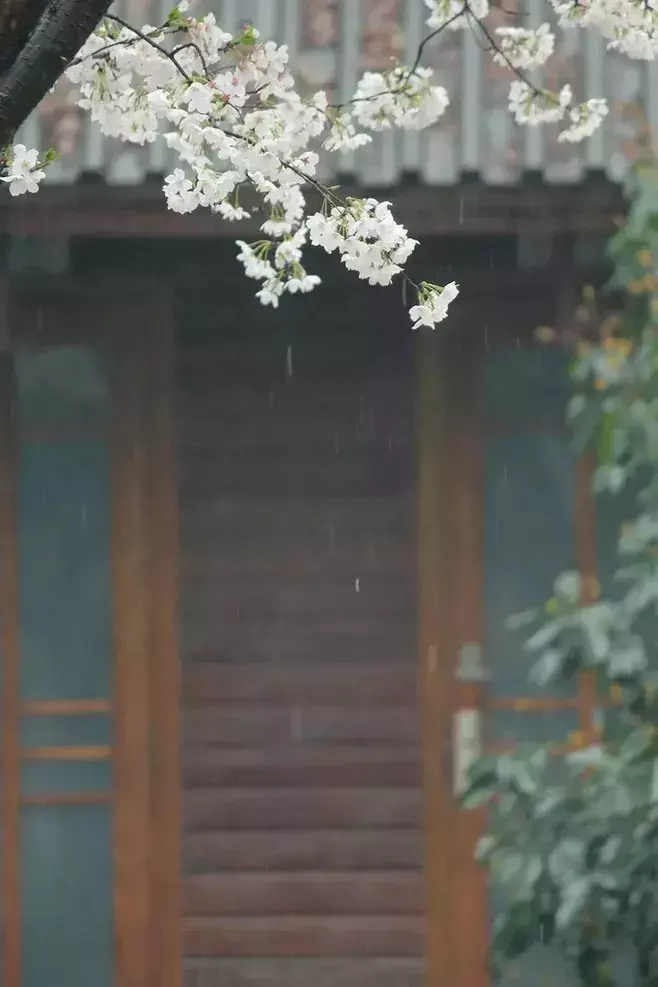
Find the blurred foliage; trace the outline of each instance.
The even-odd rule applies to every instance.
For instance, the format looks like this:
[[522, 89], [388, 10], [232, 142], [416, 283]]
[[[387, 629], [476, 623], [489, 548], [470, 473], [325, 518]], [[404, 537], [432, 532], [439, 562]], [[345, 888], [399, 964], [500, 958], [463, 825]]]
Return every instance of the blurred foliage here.
[[[570, 373], [575, 387], [568, 411], [577, 448], [595, 451], [594, 490], [598, 496], [634, 495], [636, 514], [619, 532], [617, 590], [611, 598], [602, 598], [599, 585], [571, 571], [556, 579], [553, 596], [537, 609], [509, 619], [510, 626], [527, 628], [526, 650], [533, 661], [533, 677], [542, 686], [584, 674], [595, 675], [606, 710], [602, 725], [582, 738], [577, 750], [544, 745], [521, 745], [511, 754], [482, 757], [473, 767], [463, 804], [468, 808], [486, 806], [487, 827], [476, 852], [506, 905], [496, 919], [492, 947], [492, 964], [500, 973], [510, 961], [541, 945], [560, 950], [583, 987], [658, 987], [658, 633], [658, 339], [658, 166], [642, 154], [632, 174], [629, 215], [608, 244], [614, 272], [601, 295], [587, 287], [575, 316], [584, 329], [574, 349]], [[551, 340], [549, 327], [539, 329], [538, 339]], [[619, 974], [618, 957], [623, 956], [627, 972]]]

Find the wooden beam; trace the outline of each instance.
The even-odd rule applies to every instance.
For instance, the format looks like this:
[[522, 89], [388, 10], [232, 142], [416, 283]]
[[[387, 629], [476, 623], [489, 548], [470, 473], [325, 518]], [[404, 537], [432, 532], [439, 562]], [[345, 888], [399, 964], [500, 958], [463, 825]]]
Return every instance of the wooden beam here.
[[[449, 454], [450, 468], [455, 478], [450, 507], [450, 522], [455, 532], [452, 556], [443, 558], [447, 577], [452, 582], [450, 595], [456, 645], [452, 668], [453, 676], [456, 670], [456, 656], [464, 645], [484, 646], [484, 461], [482, 411], [481, 340], [479, 345], [471, 345], [452, 365], [451, 443]], [[457, 799], [452, 799], [453, 862], [454, 868], [450, 934], [456, 961], [453, 971], [453, 983], [479, 987], [488, 987], [489, 982], [487, 958], [490, 938], [488, 893], [484, 871], [475, 861], [475, 847], [484, 823], [484, 811], [460, 809]], [[482, 686], [472, 682], [458, 682], [454, 690], [453, 713], [459, 708], [475, 708], [483, 712]]]
[[78, 716], [111, 713], [112, 705], [110, 701], [103, 699], [81, 699], [65, 700], [46, 700], [32, 701], [21, 704], [21, 714], [33, 716]]
[[148, 879], [150, 798], [149, 785], [149, 601], [146, 534], [146, 462], [143, 423], [143, 387], [141, 355], [137, 341], [147, 313], [137, 298], [118, 294], [118, 304], [107, 306], [107, 331], [112, 341], [115, 421], [112, 449], [112, 560], [114, 605], [114, 703], [115, 745], [114, 768], [114, 841], [116, 961], [118, 987], [143, 987], [149, 983], [148, 949], [151, 906]]
[[445, 769], [446, 754], [445, 745], [449, 713], [446, 691], [451, 645], [447, 622], [443, 554], [448, 551], [446, 535], [446, 481], [449, 474], [445, 459], [447, 405], [444, 338], [442, 334], [422, 331], [417, 341], [419, 407], [418, 412], [418, 541], [419, 563], [419, 672], [422, 731], [423, 784], [425, 803], [425, 862], [427, 937], [427, 987], [448, 987], [451, 982], [451, 944], [448, 936], [451, 902], [449, 893], [448, 786]]
[[21, 759], [35, 761], [69, 761], [78, 762], [101, 761], [109, 761], [112, 756], [112, 748], [106, 745], [79, 746], [45, 746], [25, 748], [20, 751]]
[[[480, 182], [457, 184], [446, 187], [429, 187], [417, 181], [386, 188], [386, 198], [391, 200], [396, 217], [416, 236], [511, 233], [532, 227], [534, 234], [543, 236], [568, 232], [609, 233], [615, 229], [615, 218], [626, 210], [620, 187], [605, 181], [590, 181], [566, 186], [526, 183], [510, 186], [493, 186]], [[116, 186], [100, 181], [44, 186], [37, 197], [19, 197], [25, 201], [8, 202], [0, 208], [0, 231], [14, 236], [41, 235], [64, 237], [76, 236], [171, 237], [193, 238], [242, 237], [258, 231], [261, 220], [257, 213], [245, 221], [231, 223], [203, 208], [182, 216], [167, 210], [163, 198], [161, 181], [148, 180], [128, 186]], [[345, 196], [366, 196], [370, 191], [347, 181], [341, 187]], [[258, 203], [254, 196], [245, 201], [246, 206]], [[315, 192], [309, 190], [309, 201], [313, 208]], [[381, 197], [381, 188], [373, 193]]]
[[144, 323], [142, 344], [146, 401], [146, 436], [148, 459], [148, 582], [150, 590], [151, 776], [151, 810], [150, 871], [152, 906], [151, 939], [151, 969], [154, 987], [180, 987], [182, 969], [181, 918], [181, 796], [180, 723], [181, 681], [178, 639], [178, 520], [176, 459], [175, 455], [176, 391], [172, 300], [160, 289], [148, 298], [149, 311]]

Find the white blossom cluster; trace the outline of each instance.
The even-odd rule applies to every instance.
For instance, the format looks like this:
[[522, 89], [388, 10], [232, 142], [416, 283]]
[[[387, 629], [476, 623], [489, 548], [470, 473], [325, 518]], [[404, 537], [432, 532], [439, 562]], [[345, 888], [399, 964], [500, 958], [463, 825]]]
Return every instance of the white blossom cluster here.
[[34, 149], [28, 149], [22, 144], [17, 144], [13, 146], [5, 175], [1, 175], [0, 180], [7, 184], [11, 195], [15, 196], [29, 192], [33, 193], [37, 191], [39, 183], [46, 176], [42, 166], [45, 163], [38, 160], [38, 152]]
[[[182, 0], [160, 27], [146, 25], [138, 30], [109, 15], [90, 38], [65, 74], [79, 89], [78, 102], [107, 135], [138, 144], [151, 143], [160, 132], [179, 158], [179, 166], [165, 179], [164, 191], [168, 207], [183, 214], [205, 206], [230, 221], [251, 216], [240, 194], [255, 191], [267, 214], [260, 227], [265, 238], [249, 245], [241, 241], [239, 257], [248, 276], [263, 282], [257, 294], [264, 304], [276, 305], [283, 292], [310, 291], [320, 279], [305, 272], [301, 253], [307, 242], [339, 253], [344, 265], [371, 284], [387, 284], [399, 274], [415, 289], [418, 303], [411, 308], [413, 325], [433, 325], [444, 318], [457, 286], [414, 285], [403, 269], [416, 244], [392, 217], [389, 204], [369, 199], [343, 199], [317, 181], [318, 150], [349, 152], [372, 140], [371, 133], [393, 128], [420, 130], [438, 122], [450, 104], [447, 91], [433, 81], [432, 71], [420, 65], [422, 45], [414, 66], [395, 65], [384, 72], [366, 71], [350, 101], [333, 107], [324, 91], [302, 99], [289, 70], [287, 48], [261, 38], [251, 25], [234, 35], [223, 30], [211, 13], [197, 18], [188, 16], [189, 0]], [[555, 37], [547, 21], [534, 30], [516, 23], [488, 30], [489, 0], [423, 0], [430, 31], [470, 29], [498, 64], [510, 69], [509, 109], [517, 123], [532, 126], [549, 123], [561, 125], [557, 140], [575, 142], [589, 137], [609, 112], [602, 97], [575, 103], [569, 84], [553, 93], [525, 74], [541, 68], [555, 51]], [[546, 0], [563, 28], [579, 26], [599, 30], [611, 46], [633, 58], [650, 59], [658, 57], [658, 17], [646, 0]], [[3, 149], [5, 168], [0, 176], [12, 195], [36, 191], [51, 158], [19, 145]], [[309, 213], [307, 199], [309, 186], [321, 195], [321, 211]]]
[[531, 70], [542, 66], [553, 53], [555, 45], [555, 37], [548, 23], [544, 23], [535, 30], [512, 26], [504, 26], [496, 29], [496, 34], [499, 39], [499, 50], [494, 53], [493, 60], [500, 65], [518, 69]]
[[310, 242], [330, 253], [337, 250], [345, 267], [356, 273], [370, 284], [389, 285], [394, 276], [401, 272], [417, 243], [409, 237], [406, 229], [395, 221], [390, 210], [390, 203], [368, 198], [364, 199], [347, 199], [345, 206], [334, 206], [328, 214], [320, 212], [309, 217], [306, 222]]
[[[247, 27], [238, 36], [222, 31], [211, 14], [199, 19], [189, 18], [183, 2], [160, 29], [145, 25], [138, 34], [107, 19], [86, 45], [67, 74], [80, 88], [80, 103], [107, 134], [140, 144], [154, 140], [160, 128], [181, 163], [165, 180], [164, 191], [169, 208], [183, 214], [204, 206], [232, 221], [250, 216], [239, 195], [248, 187], [256, 192], [268, 215], [259, 227], [265, 238], [250, 244], [240, 241], [238, 257], [248, 276], [262, 283], [256, 295], [262, 303], [276, 307], [282, 294], [310, 291], [321, 280], [303, 266], [302, 253], [307, 241], [330, 252], [337, 250], [345, 266], [372, 284], [387, 284], [400, 273], [417, 243], [393, 218], [388, 203], [359, 199], [342, 200], [315, 181], [318, 154], [313, 145], [323, 142], [327, 150], [348, 150], [370, 139], [364, 130], [381, 130], [388, 126], [424, 127], [436, 120], [448, 104], [446, 91], [431, 84], [432, 71], [397, 68], [387, 73], [367, 73], [350, 109], [333, 110], [324, 91], [304, 100], [296, 91], [289, 69], [287, 47], [261, 40], [255, 28]], [[318, 188], [324, 199], [320, 213], [307, 211], [307, 186]]]
[[366, 72], [358, 84], [351, 107], [352, 118], [361, 126], [374, 131], [379, 131], [396, 127], [419, 130], [428, 127], [441, 117], [450, 103], [445, 87], [431, 85], [432, 69], [418, 67], [412, 74], [406, 67], [399, 66], [386, 73]]

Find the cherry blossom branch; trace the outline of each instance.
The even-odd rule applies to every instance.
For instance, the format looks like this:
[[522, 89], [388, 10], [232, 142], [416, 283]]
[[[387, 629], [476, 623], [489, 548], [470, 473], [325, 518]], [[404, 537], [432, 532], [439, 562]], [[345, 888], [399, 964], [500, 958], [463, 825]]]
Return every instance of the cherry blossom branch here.
[[137, 28], [133, 26], [121, 17], [113, 14], [108, 14], [107, 19], [113, 21], [133, 33], [138, 38], [147, 43], [175, 65], [178, 70], [188, 83], [193, 82], [192, 78], [181, 66], [174, 53], [169, 51], [152, 38]]
[[[247, 184], [255, 188], [270, 216], [259, 227], [266, 238], [249, 245], [238, 241], [246, 275], [262, 283], [257, 295], [263, 304], [277, 306], [282, 293], [309, 292], [320, 280], [302, 265], [302, 249], [307, 242], [338, 254], [344, 265], [371, 284], [389, 284], [397, 276], [415, 292], [417, 304], [409, 309], [414, 328], [441, 322], [458, 290], [457, 285], [416, 284], [403, 269], [417, 242], [394, 219], [388, 202], [342, 196], [315, 177], [319, 156], [312, 148], [319, 139], [325, 151], [352, 151], [371, 140], [370, 133], [394, 127], [417, 131], [438, 122], [449, 104], [449, 95], [422, 63], [427, 45], [446, 30], [470, 29], [496, 62], [511, 71], [509, 107], [519, 124], [571, 121], [557, 139], [579, 140], [593, 131], [608, 110], [599, 99], [574, 106], [569, 85], [556, 94], [536, 86], [528, 75], [553, 53], [554, 36], [547, 23], [536, 29], [506, 25], [492, 30], [483, 22], [489, 11], [488, 0], [427, 0], [429, 33], [421, 40], [412, 65], [363, 74], [350, 101], [330, 107], [324, 91], [304, 99], [297, 93], [288, 66], [287, 48], [260, 38], [255, 28], [246, 27], [235, 35], [222, 30], [211, 13], [198, 19], [186, 16], [188, 0], [181, 0], [161, 28], [135, 28], [121, 17], [110, 15], [66, 70], [70, 80], [81, 87], [78, 102], [107, 135], [140, 144], [155, 140], [163, 122], [169, 128], [163, 137], [182, 162], [163, 182], [168, 207], [182, 214], [204, 206], [232, 221], [249, 215], [239, 204], [239, 191]], [[45, 171], [35, 152], [18, 145], [12, 149], [6, 176], [0, 175], [12, 195], [35, 191]], [[633, 6], [637, 0], [591, 0], [606, 7], [598, 26], [610, 38], [610, 17], [615, 29], [613, 47], [640, 46], [635, 35], [629, 42], [618, 14], [610, 13], [610, 3]], [[304, 188], [319, 192], [323, 207], [314, 213], [307, 208]], [[562, 20], [572, 18], [574, 7], [559, 8], [563, 0], [551, 0]], [[168, 39], [183, 33], [180, 45]]]

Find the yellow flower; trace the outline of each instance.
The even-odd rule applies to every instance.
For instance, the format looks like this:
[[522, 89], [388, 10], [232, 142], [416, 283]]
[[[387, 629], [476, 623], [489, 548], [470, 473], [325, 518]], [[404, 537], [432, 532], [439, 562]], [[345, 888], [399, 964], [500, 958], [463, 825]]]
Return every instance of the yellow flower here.
[[545, 609], [548, 614], [553, 614], [557, 613], [559, 604], [556, 597], [552, 597], [546, 602]]
[[580, 730], [576, 730], [568, 735], [567, 741], [570, 746], [579, 747], [584, 745], [586, 741], [586, 736], [584, 731]]
[[622, 701], [623, 695], [623, 691], [622, 687], [617, 684], [610, 685], [609, 691], [610, 697], [613, 701], [618, 702]]
[[654, 276], [650, 273], [647, 273], [642, 280], [643, 285], [646, 291], [650, 292], [654, 290], [656, 283]]
[[516, 699], [513, 704], [513, 708], [515, 712], [526, 712], [532, 707], [532, 703], [527, 699]]
[[613, 314], [607, 316], [601, 324], [600, 332], [602, 337], [610, 337], [618, 327], [619, 323], [619, 317]]
[[588, 600], [592, 602], [598, 599], [601, 595], [601, 586], [599, 580], [594, 576], [587, 576], [583, 581], [583, 586], [584, 594]]
[[627, 357], [632, 350], [633, 344], [631, 340], [625, 338], [609, 337], [604, 340], [603, 341], [602, 345], [608, 354], [620, 355], [624, 358]]
[[641, 280], [635, 279], [631, 279], [628, 284], [628, 290], [630, 294], [635, 295], [641, 294], [643, 290], [643, 284]]
[[653, 258], [651, 250], [647, 248], [644, 248], [637, 253], [636, 258], [639, 264], [646, 268], [652, 267], [653, 262]]
[[553, 327], [546, 325], [541, 325], [536, 328], [534, 335], [537, 340], [542, 343], [549, 343], [555, 340], [557, 335], [556, 331]]
[[595, 288], [591, 285], [584, 285], [582, 292], [582, 297], [584, 302], [590, 302], [594, 300], [595, 296]]
[[595, 390], [600, 391], [604, 390], [608, 387], [608, 383], [604, 379], [599, 377], [594, 380], [594, 386]]

